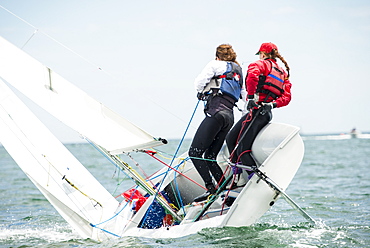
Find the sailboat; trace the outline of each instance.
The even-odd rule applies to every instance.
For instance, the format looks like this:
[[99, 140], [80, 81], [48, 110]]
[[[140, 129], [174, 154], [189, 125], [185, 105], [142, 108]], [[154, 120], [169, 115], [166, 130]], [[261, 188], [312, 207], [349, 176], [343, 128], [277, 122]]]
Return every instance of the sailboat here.
[[[99, 240], [129, 236], [172, 238], [193, 234], [204, 228], [232, 226], [236, 227], [252, 225], [282, 196], [310, 222], [314, 223], [313, 219], [284, 192], [296, 173], [302, 161], [304, 153], [304, 145], [297, 127], [280, 123], [269, 123], [258, 135], [252, 148], [258, 166], [253, 168], [240, 166], [243, 170], [242, 176], [247, 183], [244, 187], [228, 190], [223, 187], [209, 199], [203, 202], [193, 202], [194, 198], [205, 191], [201, 179], [186, 153], [179, 156], [174, 156], [170, 164], [163, 163], [163, 168], [146, 179], [125, 161], [131, 152], [142, 152], [150, 155], [155, 159], [154, 147], [165, 145], [166, 139], [154, 137], [125, 119], [94, 99], [49, 68], [45, 66], [0, 36], [0, 142], [22, 170], [64, 219], [84, 238]], [[123, 192], [120, 199], [114, 197], [67, 149], [17, 96], [9, 86], [13, 87], [82, 136], [116, 167], [134, 181], [135, 185]], [[216, 159], [224, 171], [224, 177], [230, 179], [233, 175], [227, 160], [228, 155], [225, 148]], [[252, 177], [246, 170], [253, 171]]]

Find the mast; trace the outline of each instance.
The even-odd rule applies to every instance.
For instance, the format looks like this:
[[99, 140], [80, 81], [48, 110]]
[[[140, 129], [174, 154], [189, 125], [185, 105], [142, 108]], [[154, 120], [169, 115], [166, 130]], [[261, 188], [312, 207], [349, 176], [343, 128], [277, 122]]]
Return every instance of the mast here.
[[154, 190], [152, 186], [134, 169], [127, 163], [121, 160], [117, 155], [113, 155], [108, 152], [107, 150], [91, 141], [88, 142], [90, 142], [98, 149], [112, 162], [118, 166], [123, 170], [134, 180], [137, 185], [141, 187], [144, 191], [153, 196], [154, 196], [158, 203], [162, 205], [176, 220], [181, 221], [182, 221], [183, 218], [176, 213], [164, 197]]

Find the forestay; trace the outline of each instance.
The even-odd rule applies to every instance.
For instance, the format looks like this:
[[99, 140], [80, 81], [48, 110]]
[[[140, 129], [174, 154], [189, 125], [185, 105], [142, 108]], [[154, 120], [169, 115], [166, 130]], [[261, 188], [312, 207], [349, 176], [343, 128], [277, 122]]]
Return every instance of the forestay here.
[[78, 132], [83, 136], [103, 147], [112, 154], [118, 154], [138, 149], [143, 149], [163, 144], [163, 143], [147, 133], [129, 122], [99, 102], [90, 97], [84, 92], [63, 78], [59, 75], [1, 37], [0, 38], [0, 77], [13, 86], [41, 107], [70, 127]]

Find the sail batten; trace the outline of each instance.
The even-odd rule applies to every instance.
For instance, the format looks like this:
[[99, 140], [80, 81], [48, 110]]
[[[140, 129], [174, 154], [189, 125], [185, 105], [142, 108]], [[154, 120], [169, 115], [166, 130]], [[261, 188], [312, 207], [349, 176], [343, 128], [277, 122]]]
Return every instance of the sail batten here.
[[123, 118], [99, 102], [94, 99], [59, 75], [1, 37], [0, 38], [0, 75], [3, 79], [48, 112], [79, 133], [103, 147], [112, 154], [116, 154], [160, 145], [163, 143]]

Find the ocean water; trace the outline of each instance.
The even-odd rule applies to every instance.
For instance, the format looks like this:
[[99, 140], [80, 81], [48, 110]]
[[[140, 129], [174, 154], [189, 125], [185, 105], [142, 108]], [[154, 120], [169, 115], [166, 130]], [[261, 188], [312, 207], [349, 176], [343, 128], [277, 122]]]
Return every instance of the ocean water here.
[[[81, 239], [59, 215], [15, 163], [1, 145], [0, 148], [0, 247], [187, 247], [370, 247], [370, 139], [337, 139], [304, 137], [305, 149], [305, 155], [301, 166], [286, 192], [311, 216], [319, 223], [313, 227], [295, 210], [290, 207], [282, 198], [253, 226], [236, 228], [209, 228], [195, 234], [175, 239], [152, 239], [136, 237], [128, 237], [100, 242], [88, 239]], [[120, 194], [126, 183], [112, 165], [88, 144], [68, 144], [67, 147], [108, 189], [114, 195]], [[148, 157], [141, 156], [141, 164], [147, 164], [151, 172], [158, 170], [161, 166]], [[162, 151], [174, 152], [179, 140], [173, 140]], [[182, 150], [187, 150], [190, 141], [185, 141]]]

